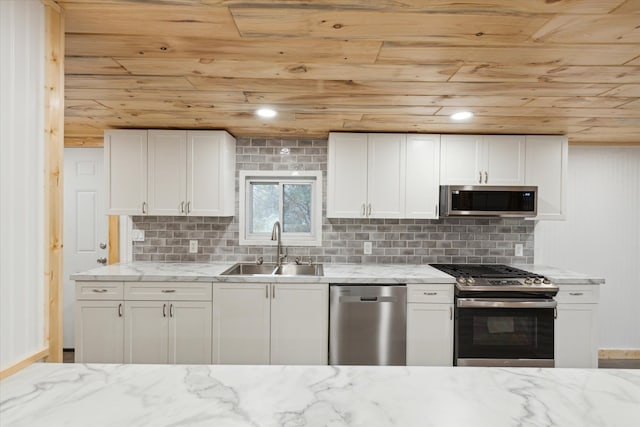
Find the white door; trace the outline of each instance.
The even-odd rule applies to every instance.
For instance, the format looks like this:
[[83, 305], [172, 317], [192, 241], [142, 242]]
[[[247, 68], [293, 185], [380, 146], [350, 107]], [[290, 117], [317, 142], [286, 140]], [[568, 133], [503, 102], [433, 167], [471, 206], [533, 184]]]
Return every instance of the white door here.
[[185, 215], [186, 208], [186, 131], [149, 130], [148, 135], [148, 197], [149, 207], [148, 214], [153, 215]]
[[453, 362], [453, 304], [407, 304], [407, 366], [452, 366]]
[[327, 218], [362, 218], [366, 216], [367, 178], [367, 134], [334, 132], [329, 134], [328, 151], [327, 197]]
[[400, 218], [404, 213], [405, 181], [405, 134], [369, 134], [368, 141], [368, 166], [367, 170], [368, 180], [367, 194], [368, 198], [367, 213], [370, 218]]
[[483, 154], [486, 156], [484, 161], [485, 167], [483, 174], [483, 183], [490, 185], [523, 185], [525, 181], [525, 136], [521, 135], [491, 135], [484, 136], [485, 146], [485, 150]]
[[110, 215], [142, 215], [148, 213], [147, 189], [147, 130], [106, 130], [104, 136], [104, 154], [107, 210]]
[[567, 161], [568, 145], [566, 136], [538, 136], [526, 136], [526, 151], [525, 184], [538, 186], [538, 206], [536, 219], [557, 219], [561, 220], [565, 218], [566, 209]]
[[269, 364], [270, 356], [270, 284], [232, 283], [230, 284], [214, 284], [214, 290], [213, 299], [214, 303], [213, 338], [213, 363], [228, 364]]
[[164, 364], [168, 363], [168, 343], [169, 303], [165, 301], [125, 301], [124, 363], [135, 363]]
[[418, 134], [411, 134], [406, 136], [406, 170], [405, 183], [406, 189], [404, 218], [438, 218], [440, 161], [440, 135]]
[[208, 301], [169, 301], [169, 363], [186, 364], [211, 364], [211, 359], [212, 303]]
[[106, 259], [108, 251], [106, 247], [108, 239], [108, 218], [106, 214], [104, 205], [103, 148], [65, 148], [64, 153], [64, 208], [63, 291], [63, 348], [74, 348], [74, 311], [75, 291], [74, 282], [68, 278], [72, 274], [104, 265], [98, 262], [99, 257]]
[[289, 284], [281, 283], [272, 285], [271, 316], [271, 364], [295, 365], [326, 365], [328, 361], [328, 284]]
[[75, 363], [123, 363], [124, 351], [124, 314], [122, 301], [83, 300], [76, 302], [76, 336], [79, 340], [75, 345]]
[[440, 185], [478, 185], [482, 183], [484, 177], [480, 175], [484, 169], [480, 163], [482, 160], [483, 141], [482, 136], [476, 135], [441, 135]]
[[597, 341], [598, 333], [598, 327], [597, 304], [568, 304], [558, 303], [557, 312], [557, 318], [555, 322], [555, 334], [554, 338], [555, 348], [555, 367], [562, 368], [598, 368], [598, 345]]

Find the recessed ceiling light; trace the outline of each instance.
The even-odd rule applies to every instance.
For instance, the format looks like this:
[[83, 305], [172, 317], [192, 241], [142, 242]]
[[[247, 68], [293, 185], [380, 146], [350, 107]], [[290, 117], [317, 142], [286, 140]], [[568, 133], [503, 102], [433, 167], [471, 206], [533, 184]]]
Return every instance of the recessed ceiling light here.
[[469, 119], [473, 117], [473, 113], [472, 113], [468, 111], [463, 111], [452, 114], [450, 117], [452, 120], [456, 120], [460, 121], [461, 120], [465, 120]]
[[261, 117], [266, 118], [272, 118], [276, 116], [277, 114], [278, 113], [274, 110], [269, 108], [261, 108], [256, 111], [256, 114]]

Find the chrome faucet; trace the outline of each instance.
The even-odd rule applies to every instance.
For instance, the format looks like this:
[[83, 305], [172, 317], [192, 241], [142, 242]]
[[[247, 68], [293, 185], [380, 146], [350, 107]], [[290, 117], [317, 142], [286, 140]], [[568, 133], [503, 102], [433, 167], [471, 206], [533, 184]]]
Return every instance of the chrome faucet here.
[[277, 265], [280, 266], [282, 265], [282, 261], [287, 258], [287, 254], [282, 255], [281, 232], [281, 226], [279, 221], [276, 221], [273, 226], [271, 238], [272, 242], [277, 240]]

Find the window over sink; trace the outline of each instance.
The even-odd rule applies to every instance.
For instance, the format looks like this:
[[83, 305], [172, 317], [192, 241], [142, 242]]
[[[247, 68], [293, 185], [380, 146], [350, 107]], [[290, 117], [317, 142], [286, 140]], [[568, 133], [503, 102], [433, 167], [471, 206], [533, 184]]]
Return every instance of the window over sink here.
[[274, 223], [279, 220], [282, 228], [282, 243], [286, 245], [309, 246], [320, 246], [322, 241], [322, 171], [240, 171], [240, 245], [273, 245], [277, 243], [270, 239]]

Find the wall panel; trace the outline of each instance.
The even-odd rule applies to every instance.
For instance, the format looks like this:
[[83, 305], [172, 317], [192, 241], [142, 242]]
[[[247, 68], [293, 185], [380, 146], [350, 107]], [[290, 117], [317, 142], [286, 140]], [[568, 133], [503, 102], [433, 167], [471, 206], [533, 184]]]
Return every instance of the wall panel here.
[[44, 58], [44, 5], [38, 0], [1, 0], [0, 5], [0, 111], [0, 357], [0, 371], [46, 349], [45, 322], [44, 251], [44, 219], [43, 215], [44, 195]]
[[640, 312], [637, 305], [640, 300], [640, 146], [619, 147], [569, 146], [569, 175], [567, 209], [567, 221], [549, 222], [539, 222], [535, 228], [535, 264], [547, 264], [606, 278], [606, 284], [601, 287], [600, 324], [599, 348], [640, 348]]

